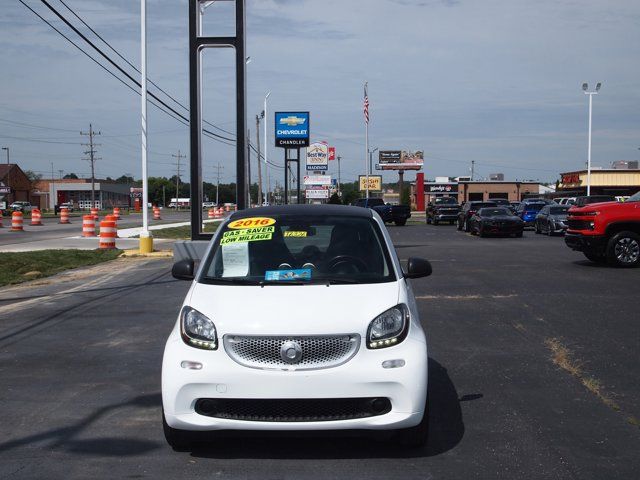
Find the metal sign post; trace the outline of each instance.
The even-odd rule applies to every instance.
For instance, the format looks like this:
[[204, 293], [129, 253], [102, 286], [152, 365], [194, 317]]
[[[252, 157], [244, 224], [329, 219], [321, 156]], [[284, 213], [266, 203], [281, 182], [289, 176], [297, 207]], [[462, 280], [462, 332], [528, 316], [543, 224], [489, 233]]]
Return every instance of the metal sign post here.
[[[291, 149], [287, 148], [285, 150], [285, 169], [284, 173], [285, 177], [284, 179], [285, 197], [284, 203], [289, 204], [289, 170], [290, 166], [288, 165], [292, 162], [295, 162], [297, 164], [296, 169], [297, 202], [295, 203], [300, 203], [301, 194], [300, 181], [300, 148]], [[291, 153], [296, 151], [296, 157], [291, 159]]]
[[202, 229], [202, 103], [201, 55], [204, 48], [235, 48], [236, 84], [236, 188], [238, 209], [246, 209], [246, 177], [245, 158], [247, 146], [246, 103], [245, 0], [235, 0], [235, 36], [211, 37], [202, 36], [202, 20], [204, 8], [213, 3], [209, 0], [189, 0], [189, 64], [190, 98], [190, 169], [191, 191], [191, 235], [193, 240], [206, 240], [211, 238], [213, 234], [203, 234]]

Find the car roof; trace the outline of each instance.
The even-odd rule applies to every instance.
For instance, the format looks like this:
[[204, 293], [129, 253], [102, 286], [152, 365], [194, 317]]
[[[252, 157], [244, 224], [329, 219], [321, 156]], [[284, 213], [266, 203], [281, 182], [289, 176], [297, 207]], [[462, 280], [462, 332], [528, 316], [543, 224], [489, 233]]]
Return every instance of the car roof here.
[[337, 216], [359, 217], [372, 218], [372, 210], [360, 207], [352, 206], [329, 204], [292, 204], [290, 205], [282, 205], [259, 207], [238, 211], [231, 215], [231, 219], [238, 219], [258, 216], [281, 215], [304, 215]]

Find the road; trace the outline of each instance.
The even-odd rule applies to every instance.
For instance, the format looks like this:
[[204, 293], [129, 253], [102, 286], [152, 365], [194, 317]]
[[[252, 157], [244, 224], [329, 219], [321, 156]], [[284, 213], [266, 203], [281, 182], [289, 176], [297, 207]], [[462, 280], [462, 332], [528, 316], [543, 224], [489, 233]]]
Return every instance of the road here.
[[380, 479], [522, 478], [559, 479], [636, 478], [640, 467], [640, 417], [638, 369], [640, 362], [637, 292], [640, 270], [619, 270], [593, 265], [565, 247], [562, 239], [525, 233], [525, 238], [479, 239], [445, 226], [389, 227], [401, 259], [419, 255], [433, 261], [434, 275], [413, 282], [430, 348], [431, 431], [427, 449], [405, 451], [362, 438], [273, 436], [267, 437], [233, 436], [188, 453], [175, 453], [164, 443], [160, 420], [160, 364], [165, 341], [189, 284], [171, 279], [168, 259], [123, 259], [26, 286], [0, 290], [0, 421], [0, 478], [207, 478], [262, 479], [345, 478]]

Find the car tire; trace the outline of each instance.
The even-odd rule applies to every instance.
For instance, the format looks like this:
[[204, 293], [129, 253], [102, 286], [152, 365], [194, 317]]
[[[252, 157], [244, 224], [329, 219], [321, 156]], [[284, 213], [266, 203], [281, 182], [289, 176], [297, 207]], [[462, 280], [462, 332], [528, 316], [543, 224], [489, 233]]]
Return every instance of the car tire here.
[[583, 252], [584, 256], [589, 260], [596, 263], [606, 263], [607, 259], [605, 255], [592, 253], [590, 252]]
[[541, 228], [540, 230], [539, 225], [537, 221], [535, 223], [534, 230], [536, 234], [541, 234]]
[[394, 222], [396, 226], [403, 226], [405, 225], [407, 221], [406, 219], [401, 219], [403, 220], [395, 220]]
[[174, 451], [183, 452], [191, 450], [193, 443], [194, 437], [192, 432], [173, 428], [168, 425], [163, 411], [162, 415], [163, 429], [164, 435], [167, 442], [172, 448]]
[[426, 224], [430, 224], [432, 223], [430, 218], [427, 216], [426, 219]]
[[549, 236], [553, 236], [554, 230], [550, 224], [548, 222], [547, 225], [547, 235]]
[[483, 229], [481, 228], [483, 227], [479, 227], [478, 232], [479, 236], [483, 238], [487, 236]]
[[438, 220], [434, 218], [432, 222], [434, 226], [435, 226], [439, 225], [439, 221]]
[[607, 244], [606, 253], [607, 260], [610, 265], [623, 268], [630, 268], [640, 266], [640, 235], [630, 231], [622, 231], [610, 238]]
[[395, 444], [405, 448], [419, 448], [425, 445], [428, 441], [430, 408], [429, 407], [429, 398], [428, 396], [423, 417], [420, 423], [416, 426], [405, 429], [397, 430], [392, 438], [392, 442]]
[[514, 235], [518, 238], [522, 238], [523, 236], [523, 232], [521, 231], [515, 234], [517, 235]]

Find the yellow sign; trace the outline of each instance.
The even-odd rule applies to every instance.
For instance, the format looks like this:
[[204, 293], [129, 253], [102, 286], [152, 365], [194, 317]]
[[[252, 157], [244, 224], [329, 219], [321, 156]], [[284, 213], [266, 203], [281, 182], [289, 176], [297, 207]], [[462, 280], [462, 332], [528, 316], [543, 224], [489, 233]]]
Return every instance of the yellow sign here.
[[[382, 191], [382, 176], [376, 175], [369, 175], [369, 191]], [[366, 176], [360, 174], [359, 178], [359, 182], [360, 186], [359, 187], [360, 191], [366, 191]]]
[[238, 230], [227, 231], [223, 233], [223, 237], [220, 242], [220, 245], [226, 245], [231, 243], [246, 242], [265, 240], [271, 240], [274, 231], [274, 227], [266, 227], [250, 228]]
[[307, 231], [285, 231], [283, 234], [284, 237], [307, 237]]
[[252, 218], [247, 218], [236, 220], [232, 222], [228, 225], [228, 228], [233, 229], [242, 229], [254, 227], [264, 227], [269, 226], [275, 224], [275, 219], [271, 218], [263, 217], [250, 217]]

